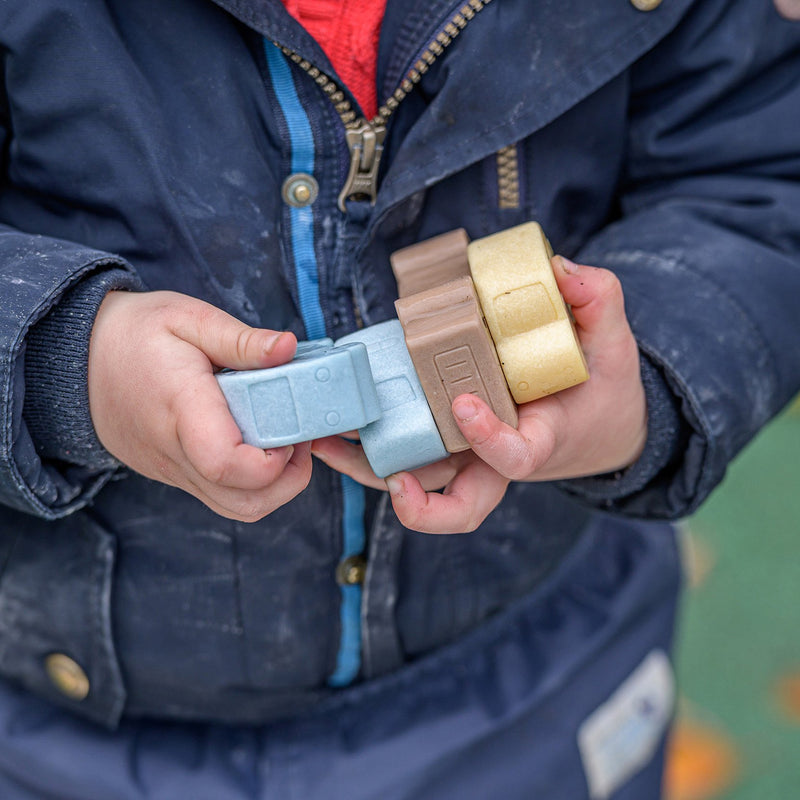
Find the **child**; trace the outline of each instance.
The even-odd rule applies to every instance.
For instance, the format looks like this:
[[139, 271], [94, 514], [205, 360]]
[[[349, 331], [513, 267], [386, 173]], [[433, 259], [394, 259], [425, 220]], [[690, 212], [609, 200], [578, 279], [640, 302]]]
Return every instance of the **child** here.
[[[799, 28], [761, 0], [691, 0], [536, 3], [517, 0], [361, 3], [115, 0], [15, 0], [0, 9], [4, 95], [0, 96], [0, 365], [3, 389], [0, 511], [0, 796], [107, 798], [617, 798], [658, 798], [665, 736], [675, 697], [669, 658], [679, 565], [670, 520], [692, 512], [720, 480], [730, 459], [800, 388], [797, 299], [800, 288]], [[338, 438], [264, 451], [243, 444], [213, 377], [216, 367], [265, 367], [291, 358], [296, 338], [338, 337], [393, 317], [392, 251], [459, 226], [475, 237], [538, 219], [561, 257], [553, 260], [559, 286], [574, 310], [592, 376], [586, 384], [521, 408], [519, 432], [503, 426], [477, 399], [457, 398], [452, 409], [473, 449], [416, 472], [375, 479], [356, 445]]]

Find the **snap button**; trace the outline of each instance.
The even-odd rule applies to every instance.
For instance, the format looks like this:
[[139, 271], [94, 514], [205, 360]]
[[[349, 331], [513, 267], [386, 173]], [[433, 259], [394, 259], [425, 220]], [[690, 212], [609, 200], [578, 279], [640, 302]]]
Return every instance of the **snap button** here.
[[282, 186], [282, 197], [285, 203], [293, 207], [304, 207], [309, 205], [314, 202], [318, 194], [319, 188], [318, 184], [314, 177], [305, 173], [296, 173], [288, 177], [284, 182]]
[[52, 653], [45, 658], [45, 670], [51, 682], [60, 693], [73, 700], [81, 701], [88, 695], [90, 687], [89, 680], [83, 669], [74, 660], [62, 653]]
[[354, 555], [344, 559], [337, 565], [336, 574], [336, 580], [341, 585], [352, 585], [363, 584], [366, 571], [366, 559], [361, 555]]
[[655, 9], [661, 4], [662, 0], [630, 0], [633, 6], [637, 9], [641, 11], [650, 11]]

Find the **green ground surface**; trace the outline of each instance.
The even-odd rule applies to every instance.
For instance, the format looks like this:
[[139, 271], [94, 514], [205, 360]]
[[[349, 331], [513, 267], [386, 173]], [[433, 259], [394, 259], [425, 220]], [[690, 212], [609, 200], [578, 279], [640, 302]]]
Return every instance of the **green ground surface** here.
[[693, 716], [722, 730], [740, 754], [739, 775], [729, 790], [715, 796], [723, 800], [793, 800], [800, 797], [800, 709], [790, 710], [777, 699], [776, 683], [788, 675], [800, 676], [800, 406], [796, 405], [767, 427], [731, 466], [725, 481], [688, 524], [700, 572], [706, 575], [688, 592], [684, 603], [678, 649], [678, 676], [680, 691]]

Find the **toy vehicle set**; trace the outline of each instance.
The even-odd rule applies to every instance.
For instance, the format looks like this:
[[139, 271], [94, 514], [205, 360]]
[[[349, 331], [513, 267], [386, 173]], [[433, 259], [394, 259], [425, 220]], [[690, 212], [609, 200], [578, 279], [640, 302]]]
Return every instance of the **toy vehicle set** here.
[[539, 224], [531, 222], [470, 242], [464, 230], [453, 231], [398, 251], [390, 257], [400, 296], [395, 305], [399, 319], [364, 328], [334, 342], [328, 339], [300, 343], [293, 361], [264, 370], [219, 372], [217, 379], [245, 442], [266, 449], [357, 430], [367, 459], [378, 477], [423, 466], [469, 447], [452, 415], [451, 403], [459, 394], [472, 393], [482, 398], [505, 423], [517, 427], [517, 406], [582, 382], [589, 376], [570, 314], [558, 290], [550, 262], [553, 253]]

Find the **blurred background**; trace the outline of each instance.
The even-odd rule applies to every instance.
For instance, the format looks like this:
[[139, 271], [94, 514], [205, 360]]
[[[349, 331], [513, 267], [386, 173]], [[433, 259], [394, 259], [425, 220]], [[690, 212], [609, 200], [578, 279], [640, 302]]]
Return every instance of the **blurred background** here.
[[677, 649], [679, 712], [667, 766], [666, 800], [793, 800], [800, 797], [800, 400], [766, 428], [732, 465], [722, 485], [695, 516], [686, 522], [683, 530], [688, 576]]

